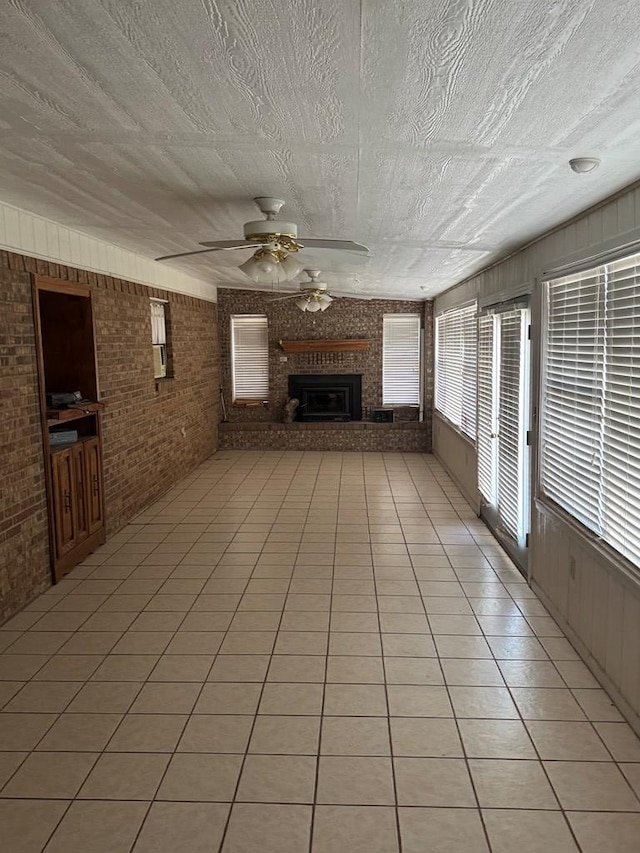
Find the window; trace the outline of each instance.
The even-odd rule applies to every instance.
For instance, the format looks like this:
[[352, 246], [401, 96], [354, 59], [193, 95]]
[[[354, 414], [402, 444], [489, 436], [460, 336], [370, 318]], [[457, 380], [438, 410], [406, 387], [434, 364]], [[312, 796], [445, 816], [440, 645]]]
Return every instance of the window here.
[[420, 369], [421, 365], [420, 350], [420, 314], [390, 314], [383, 317], [383, 405], [420, 405]]
[[269, 392], [269, 367], [267, 317], [262, 315], [233, 315], [231, 320], [232, 376], [232, 393], [234, 401], [243, 401], [266, 400]]
[[154, 373], [154, 378], [163, 378], [167, 376], [167, 330], [166, 315], [167, 303], [162, 300], [152, 299], [150, 303], [151, 315], [152, 342]]
[[541, 491], [636, 565], [640, 567], [640, 254], [571, 275], [547, 283], [542, 386]]
[[476, 433], [477, 336], [476, 303], [452, 309], [436, 317], [435, 378], [435, 408], [463, 433], [474, 440]]

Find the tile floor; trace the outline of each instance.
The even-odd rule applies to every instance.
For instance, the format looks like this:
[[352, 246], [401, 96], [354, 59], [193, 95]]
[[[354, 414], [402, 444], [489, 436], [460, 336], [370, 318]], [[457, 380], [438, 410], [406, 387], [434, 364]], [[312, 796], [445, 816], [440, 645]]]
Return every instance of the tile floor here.
[[640, 743], [520, 576], [431, 456], [418, 454], [264, 453], [225, 451], [216, 455], [0, 630], [0, 845], [4, 853], [449, 853], [638, 853], [640, 845]]

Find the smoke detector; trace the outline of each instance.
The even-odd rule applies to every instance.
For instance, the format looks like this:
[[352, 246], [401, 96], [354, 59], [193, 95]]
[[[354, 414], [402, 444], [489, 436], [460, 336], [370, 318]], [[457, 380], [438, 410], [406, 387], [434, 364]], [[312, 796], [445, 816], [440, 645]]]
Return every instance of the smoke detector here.
[[600, 159], [589, 157], [580, 157], [578, 158], [574, 158], [569, 161], [569, 165], [574, 172], [580, 174], [584, 174], [589, 173], [597, 169], [600, 164]]

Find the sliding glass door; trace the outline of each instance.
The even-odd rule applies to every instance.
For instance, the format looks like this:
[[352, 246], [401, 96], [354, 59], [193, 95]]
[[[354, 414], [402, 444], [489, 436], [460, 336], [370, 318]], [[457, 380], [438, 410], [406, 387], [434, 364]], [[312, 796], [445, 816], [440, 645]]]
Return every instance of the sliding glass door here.
[[499, 310], [488, 310], [480, 314], [478, 322], [478, 417], [477, 433], [478, 486], [482, 499], [482, 515], [523, 570], [527, 570], [527, 551], [529, 524], [529, 449], [527, 440], [529, 417], [529, 338], [530, 314], [528, 306], [518, 304]]

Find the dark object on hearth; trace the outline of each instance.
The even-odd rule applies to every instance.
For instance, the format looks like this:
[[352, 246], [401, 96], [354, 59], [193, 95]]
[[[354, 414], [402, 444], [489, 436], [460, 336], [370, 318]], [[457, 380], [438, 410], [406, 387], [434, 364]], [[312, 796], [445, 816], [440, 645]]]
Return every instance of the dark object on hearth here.
[[283, 423], [290, 423], [294, 420], [300, 401], [296, 398], [290, 398], [287, 402], [284, 407], [283, 418]]
[[394, 410], [390, 408], [374, 408], [372, 411], [372, 420], [379, 423], [394, 422]]
[[222, 422], [227, 424], [228, 419], [225, 396], [224, 395], [223, 387], [220, 385], [220, 402], [222, 414]]

